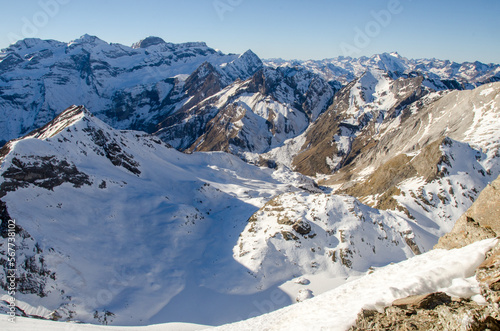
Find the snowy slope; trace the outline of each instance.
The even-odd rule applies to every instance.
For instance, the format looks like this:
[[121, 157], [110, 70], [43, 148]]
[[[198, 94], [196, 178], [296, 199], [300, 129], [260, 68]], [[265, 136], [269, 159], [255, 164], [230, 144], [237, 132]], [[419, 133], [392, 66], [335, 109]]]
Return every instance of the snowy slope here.
[[[484, 261], [485, 253], [495, 245], [497, 241], [489, 239], [457, 250], [437, 250], [415, 257], [403, 262], [378, 269], [367, 275], [319, 296], [290, 306], [277, 311], [244, 321], [215, 328], [207, 328], [197, 325], [162, 324], [145, 327], [128, 327], [129, 331], [178, 330], [319, 330], [347, 330], [355, 321], [358, 313], [363, 309], [382, 309], [390, 304], [396, 299], [412, 295], [424, 294], [441, 291], [453, 296], [475, 299], [482, 303], [477, 282], [473, 276], [476, 267]], [[88, 330], [124, 330], [121, 328], [61, 323], [22, 318], [18, 317], [15, 324], [9, 322], [4, 319], [0, 319], [1, 330], [69, 330], [73, 331]]]
[[369, 268], [383, 266], [393, 262], [398, 262], [421, 253], [416, 241], [415, 231], [419, 234], [418, 242], [421, 246], [424, 240], [432, 241], [432, 238], [419, 238], [425, 235], [418, 225], [412, 224], [396, 213], [376, 210], [362, 204], [354, 198], [345, 196], [337, 196], [319, 193], [315, 194], [298, 192], [284, 194], [274, 198], [253, 215], [234, 249], [234, 258], [248, 268], [260, 282], [264, 286], [296, 277], [321, 274], [330, 278], [351, 276], [366, 272]]
[[[118, 325], [140, 325], [171, 321], [186, 321], [210, 324], [220, 324], [245, 318], [253, 308], [251, 302], [267, 294], [255, 288], [256, 281], [243, 266], [233, 260], [232, 250], [248, 218], [274, 195], [299, 189], [295, 186], [314, 186], [303, 177], [251, 166], [228, 154], [210, 153], [187, 155], [167, 147], [158, 139], [139, 132], [114, 130], [80, 107], [72, 107], [43, 128], [22, 139], [8, 143], [2, 150], [0, 194], [10, 217], [16, 220], [19, 227], [17, 239], [20, 248], [18, 252], [19, 272], [31, 276], [22, 283], [26, 291], [19, 291], [17, 299], [29, 305], [22, 306], [29, 315], [41, 311], [35, 307], [44, 306], [43, 316], [47, 317], [50, 312], [63, 320], [70, 319], [101, 324], [109, 311], [108, 323]], [[197, 314], [193, 315], [188, 307], [197, 301]], [[215, 308], [212, 303], [214, 299], [219, 303]]]
[[[235, 258], [250, 269], [263, 286], [289, 278], [304, 276], [311, 281], [311, 287], [316, 287], [327, 278], [332, 279], [341, 275], [350, 277], [367, 270], [374, 265], [382, 265], [402, 260], [433, 248], [439, 237], [450, 231], [457, 219], [468, 209], [479, 194], [500, 172], [499, 143], [500, 131], [497, 102], [500, 83], [485, 85], [472, 91], [458, 91], [445, 94], [429, 95], [431, 102], [424, 102], [419, 109], [412, 104], [403, 113], [394, 108], [400, 100], [389, 93], [378, 93], [377, 87], [385, 84], [383, 79], [374, 79], [371, 73], [366, 80], [347, 86], [345, 96], [334, 101], [345, 108], [329, 109], [322, 117], [332, 118], [335, 110], [337, 117], [344, 118], [342, 123], [349, 121], [350, 130], [332, 131], [330, 127], [315, 133], [314, 137], [326, 132], [331, 136], [336, 132], [349, 134], [346, 147], [361, 146], [361, 150], [347, 166], [330, 176], [325, 176], [322, 183], [330, 185], [333, 192], [352, 196], [341, 196], [328, 193], [288, 193], [274, 198], [251, 217], [234, 250]], [[328, 145], [343, 142], [333, 136], [333, 141], [325, 139], [326, 144], [319, 144], [312, 157], [321, 156]], [[373, 113], [386, 121], [373, 121], [363, 130], [362, 117]], [[415, 88], [411, 81], [406, 86], [407, 97]], [[400, 81], [384, 77], [392, 84]], [[302, 141], [304, 147], [312, 142]], [[325, 288], [318, 288], [317, 293], [321, 293]], [[379, 91], [392, 91], [389, 87]]]
[[471, 204], [486, 185], [497, 177], [500, 172], [500, 132], [499, 109], [500, 83], [490, 83], [470, 91], [453, 91], [440, 96], [430, 103], [424, 101], [423, 106], [411, 105], [402, 111], [402, 115], [389, 118], [383, 122], [377, 134], [372, 136], [349, 165], [331, 177], [327, 182], [331, 184], [338, 184], [342, 192], [356, 196], [363, 202], [384, 209], [398, 209], [432, 233], [438, 237], [449, 231], [454, 223]]

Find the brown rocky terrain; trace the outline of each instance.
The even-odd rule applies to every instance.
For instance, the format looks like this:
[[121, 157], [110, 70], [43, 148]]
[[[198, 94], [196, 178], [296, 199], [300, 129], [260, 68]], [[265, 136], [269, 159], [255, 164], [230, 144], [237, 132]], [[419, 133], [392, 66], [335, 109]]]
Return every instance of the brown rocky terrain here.
[[[498, 122], [492, 119], [498, 117], [499, 109], [496, 105], [500, 95], [500, 83], [486, 85], [471, 91], [457, 91], [436, 93], [423, 97], [419, 101], [404, 109], [399, 116], [390, 115], [385, 118], [377, 133], [373, 134], [365, 130], [356, 136], [350, 156], [351, 160], [331, 176], [325, 183], [326, 185], [343, 184], [344, 189], [363, 179], [364, 169], [372, 169], [370, 174], [376, 171], [386, 163], [402, 154], [416, 154], [430, 145], [447, 137], [456, 141], [468, 143], [486, 150], [494, 151], [498, 149], [498, 137], [490, 136]], [[435, 166], [434, 157], [429, 160], [431, 166]]]
[[[306, 140], [300, 153], [294, 158], [293, 163], [296, 170], [304, 174], [313, 176], [318, 173], [331, 174], [333, 170], [327, 159], [335, 155], [342, 159], [337, 166], [338, 169], [347, 165], [367, 147], [373, 147], [373, 142], [371, 138], [377, 131], [376, 127], [379, 119], [390, 118], [398, 112], [398, 110], [428, 93], [422, 86], [422, 77], [393, 80], [388, 92], [394, 94], [394, 99], [389, 110], [380, 111], [374, 103], [372, 104], [367, 100], [363, 100], [367, 104], [360, 105], [352, 103], [353, 90], [364, 77], [360, 78], [351, 82], [336, 94], [332, 104], [308, 130], [306, 134]], [[339, 136], [352, 136], [352, 144], [349, 151], [338, 150], [338, 146], [334, 143]], [[357, 119], [353, 114], [363, 110], [367, 112]], [[368, 99], [363, 90], [369, 87], [361, 86], [363, 98]], [[356, 124], [349, 123], [353, 120]]]

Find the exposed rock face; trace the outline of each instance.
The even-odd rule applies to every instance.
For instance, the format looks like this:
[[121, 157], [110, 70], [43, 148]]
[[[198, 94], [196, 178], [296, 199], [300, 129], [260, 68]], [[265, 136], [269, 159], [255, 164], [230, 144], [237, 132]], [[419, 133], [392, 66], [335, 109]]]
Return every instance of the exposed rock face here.
[[500, 234], [500, 176], [485, 188], [480, 194], [476, 201], [467, 211], [467, 212], [458, 219], [452, 231], [441, 238], [435, 248], [441, 248], [450, 249], [462, 247], [479, 240], [496, 237]]
[[[161, 139], [177, 149], [190, 151], [223, 151], [242, 156], [246, 153], [264, 153], [276, 146], [282, 145], [285, 140], [295, 137], [306, 130], [309, 124], [315, 121], [331, 102], [335, 91], [330, 84], [311, 72], [295, 68], [282, 68], [276, 69], [264, 68], [245, 81], [237, 81], [212, 97], [208, 97], [209, 93], [197, 92], [196, 96], [203, 94], [205, 98], [192, 99], [183, 107], [160, 123], [159, 129], [156, 133]], [[200, 91], [208, 88], [212, 89], [223, 85], [218, 82], [225, 80], [212, 68], [206, 66], [202, 76], [207, 82], [203, 85], [195, 88]], [[222, 68], [231, 74], [231, 65]], [[185, 86], [190, 85], [192, 80], [188, 79]], [[193, 106], [192, 100], [199, 102]], [[252, 57], [245, 54], [245, 58]]]
[[430, 90], [422, 86], [422, 77], [394, 80], [390, 78], [388, 74], [380, 70], [369, 71], [359, 78], [351, 82], [335, 95], [333, 103], [325, 113], [308, 129], [302, 151], [294, 159], [294, 165], [298, 171], [308, 175], [314, 175], [318, 173], [329, 174], [349, 164], [359, 154], [362, 147], [368, 144], [369, 138], [377, 132], [381, 121], [395, 117], [399, 114], [398, 110], [428, 94]]
[[235, 54], [224, 54], [209, 47], [202, 42], [176, 44], [168, 43], [157, 37], [149, 37], [129, 47], [103, 41], [96, 37], [86, 35], [69, 43], [34, 39], [22, 40], [0, 51], [0, 117], [8, 119], [0, 124], [0, 144], [19, 137], [42, 126], [72, 104], [84, 104], [93, 109], [98, 117], [117, 129], [131, 129], [154, 132], [158, 123], [188, 102], [194, 103], [219, 91], [220, 87], [214, 77], [203, 77], [194, 85], [213, 84], [200, 91], [193, 91], [191, 82], [184, 88], [185, 78], [207, 63], [213, 66], [222, 78], [224, 87], [239, 79], [246, 79], [262, 68], [263, 64], [255, 54], [249, 51], [239, 56]]
[[132, 45], [132, 48], [148, 48], [148, 47], [166, 43], [162, 38], [158, 37], [150, 36]]
[[403, 309], [433, 309], [437, 306], [443, 304], [451, 302], [451, 297], [442, 292], [436, 292], [438, 293], [433, 293], [425, 295], [418, 295], [396, 300], [395, 300], [392, 305]]
[[0, 197], [2, 197], [9, 191], [13, 191], [20, 187], [27, 187], [31, 184], [51, 190], [55, 187], [67, 182], [72, 183], [75, 187], [79, 187], [92, 184], [88, 175], [78, 170], [75, 165], [65, 160], [59, 160], [54, 157], [34, 157], [28, 162], [24, 162], [16, 158], [12, 159], [12, 165], [1, 175], [6, 179], [0, 186]]
[[480, 285], [481, 293], [485, 298], [489, 305], [493, 308], [495, 313], [494, 317], [497, 319], [500, 319], [500, 312], [499, 308], [500, 298], [500, 246], [498, 246], [491, 252], [491, 256], [484, 261], [478, 268], [476, 272], [476, 278]]
[[302, 220], [299, 220], [292, 225], [292, 228], [298, 233], [302, 235], [306, 235], [310, 233], [311, 231], [311, 226], [309, 223]]
[[344, 192], [350, 195], [358, 197], [373, 195], [380, 195], [376, 207], [382, 209], [395, 209], [398, 207], [396, 202], [392, 197], [398, 190], [397, 185], [408, 178], [415, 177], [423, 177], [426, 182], [430, 182], [435, 179], [443, 176], [446, 171], [446, 166], [451, 166], [446, 155], [442, 153], [441, 148], [444, 144], [449, 146], [453, 144], [452, 140], [448, 138], [444, 138], [429, 144], [416, 156], [409, 156], [405, 154], [400, 154], [383, 164], [364, 181], [347, 188]]

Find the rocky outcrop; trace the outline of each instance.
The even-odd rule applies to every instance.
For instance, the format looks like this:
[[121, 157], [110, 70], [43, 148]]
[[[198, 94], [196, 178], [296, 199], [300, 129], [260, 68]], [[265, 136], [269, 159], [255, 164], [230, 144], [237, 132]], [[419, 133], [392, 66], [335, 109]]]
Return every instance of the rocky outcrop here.
[[500, 313], [499, 309], [500, 295], [500, 243], [491, 251], [486, 261], [477, 268], [475, 275], [481, 290], [481, 295], [486, 299], [486, 304], [481, 305], [471, 300], [462, 298], [452, 298], [444, 293], [440, 292], [417, 296], [413, 296], [393, 301], [392, 306], [385, 308], [383, 313], [372, 310], [364, 310], [359, 314], [355, 325], [349, 329], [353, 331], [358, 330], [462, 330], [467, 331], [500, 330]]
[[138, 42], [133, 44], [132, 47], [133, 48], [137, 49], [138, 48], [148, 48], [148, 47], [166, 43], [162, 38], [153, 36], [150, 36]]
[[500, 321], [492, 317], [488, 308], [480, 305], [472, 301], [460, 299], [454, 300], [444, 294], [433, 293], [425, 297], [425, 302], [431, 305], [432, 309], [417, 304], [406, 307], [402, 306], [394, 305], [385, 309], [383, 313], [371, 310], [364, 310], [358, 315], [358, 319], [355, 326], [351, 327], [349, 331], [374, 330], [459, 330], [469, 331], [500, 330]]
[[441, 238], [435, 248], [453, 249], [465, 246], [476, 241], [488, 238], [493, 238], [500, 235], [500, 176], [482, 191], [476, 201], [467, 211], [467, 212], [458, 219], [452, 231]]
[[88, 175], [78, 170], [75, 165], [70, 163], [66, 160], [58, 160], [55, 156], [43, 157], [32, 156], [29, 161], [23, 161], [13, 157], [12, 164], [1, 176], [6, 180], [0, 184], [0, 197], [5, 196], [7, 192], [15, 190], [22, 187], [27, 187], [31, 184], [40, 187], [51, 190], [55, 187], [67, 182], [72, 184], [76, 187], [92, 184]]
[[[0, 288], [7, 292], [11, 290], [8, 276], [15, 276], [16, 291], [25, 294], [33, 294], [41, 298], [45, 297], [52, 291], [56, 292], [57, 286], [53, 284], [56, 279], [56, 273], [52, 271], [47, 267], [45, 254], [39, 243], [22, 227], [13, 220], [9, 214], [6, 203], [0, 200]], [[15, 243], [15, 260], [12, 262], [12, 246], [6, 243]], [[6, 238], [14, 238], [9, 240]], [[12, 228], [12, 231], [7, 230]], [[13, 237], [11, 233], [15, 234]]]
[[481, 293], [488, 303], [493, 309], [495, 318], [500, 320], [500, 312], [499, 308], [500, 298], [500, 246], [498, 245], [491, 252], [490, 256], [477, 268], [476, 274], [476, 278], [480, 285]]

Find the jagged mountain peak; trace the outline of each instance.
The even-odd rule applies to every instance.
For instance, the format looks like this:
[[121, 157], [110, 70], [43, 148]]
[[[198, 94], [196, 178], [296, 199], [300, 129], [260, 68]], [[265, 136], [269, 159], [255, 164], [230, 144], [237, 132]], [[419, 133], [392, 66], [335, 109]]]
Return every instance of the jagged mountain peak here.
[[397, 58], [401, 58], [399, 59], [404, 58], [396, 51], [392, 52], [390, 52], [389, 55]]
[[381, 53], [383, 54], [374, 55], [369, 59], [375, 62], [379, 69], [384, 70], [390, 72], [404, 73], [408, 67], [408, 59], [402, 57], [397, 53]]
[[7, 142], [2, 148], [0, 155], [0, 160], [2, 160], [12, 149], [19, 141], [30, 139], [36, 139], [43, 140], [51, 138], [55, 136], [65, 129], [70, 127], [85, 117], [90, 118], [95, 117], [83, 106], [79, 106], [73, 105], [65, 110], [51, 121], [41, 128], [35, 130], [22, 137]]
[[228, 63], [221, 65], [221, 69], [226, 77], [226, 85], [228, 85], [237, 79], [244, 80], [248, 78], [263, 67], [264, 65], [260, 58], [254, 53], [250, 50], [247, 51], [234, 60]]
[[500, 64], [485, 64], [478, 61], [473, 63], [469, 62], [459, 63], [447, 60], [431, 59], [412, 59], [402, 56], [396, 52], [387, 53], [375, 54], [369, 57], [365, 56], [357, 58], [339, 56], [339, 57], [313, 61], [300, 61], [292, 60], [288, 61], [280, 59], [272, 59], [264, 61], [267, 65], [274, 67], [299, 65], [319, 74], [324, 78], [331, 81], [340, 81], [345, 85], [363, 74], [367, 69], [374, 68], [378, 68], [387, 71], [394, 77], [402, 77], [417, 73], [430, 80], [429, 86], [437, 90], [454, 89], [472, 89], [483, 84], [500, 80]]
[[217, 70], [211, 63], [206, 61], [207, 62], [202, 63], [189, 77], [186, 81], [203, 78], [207, 76], [209, 74], [213, 72], [217, 72]]
[[239, 58], [252, 59], [256, 61], [261, 61], [261, 60], [253, 51], [249, 49], [240, 55]]

